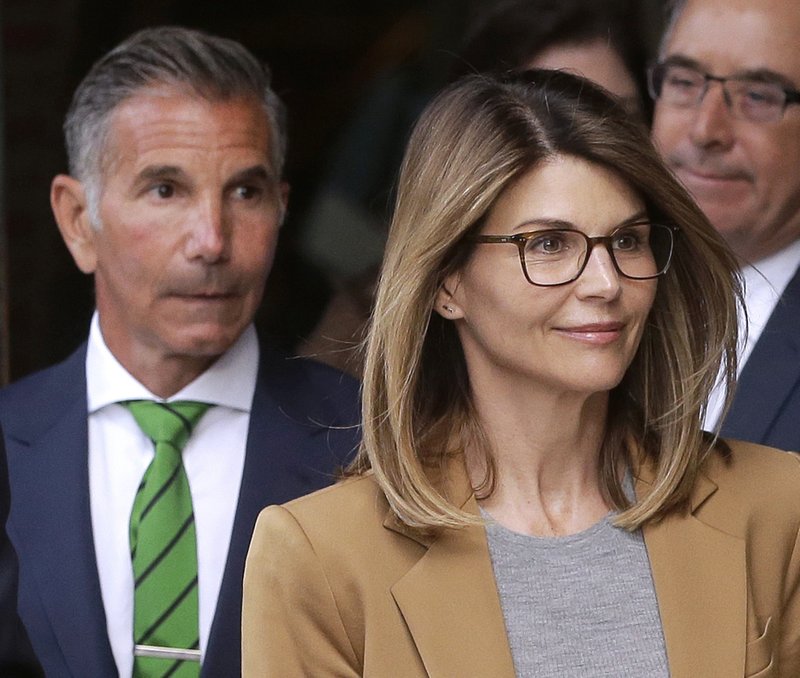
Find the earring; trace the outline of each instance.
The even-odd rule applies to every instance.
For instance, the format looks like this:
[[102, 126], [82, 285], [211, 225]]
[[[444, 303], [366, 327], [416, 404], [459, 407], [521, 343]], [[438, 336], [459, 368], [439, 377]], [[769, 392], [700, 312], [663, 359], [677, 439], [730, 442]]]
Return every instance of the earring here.
[[448, 305], [444, 305], [443, 307], [447, 312], [452, 313], [453, 313], [454, 310], [452, 306]]

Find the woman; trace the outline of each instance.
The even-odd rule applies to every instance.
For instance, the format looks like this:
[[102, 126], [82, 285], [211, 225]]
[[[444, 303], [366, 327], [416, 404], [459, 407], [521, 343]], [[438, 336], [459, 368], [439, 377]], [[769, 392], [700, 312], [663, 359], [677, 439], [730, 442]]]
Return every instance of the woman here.
[[409, 142], [367, 347], [362, 448], [351, 478], [334, 487], [261, 513], [248, 557], [244, 598], [244, 676], [670, 676], [674, 678], [800, 676], [800, 460], [791, 455], [744, 443], [726, 443], [700, 431], [701, 412], [722, 362], [728, 383], [734, 374], [737, 284], [733, 256], [659, 160], [642, 129], [599, 89], [565, 72], [531, 71], [505, 81], [473, 75], [446, 89], [423, 114]]

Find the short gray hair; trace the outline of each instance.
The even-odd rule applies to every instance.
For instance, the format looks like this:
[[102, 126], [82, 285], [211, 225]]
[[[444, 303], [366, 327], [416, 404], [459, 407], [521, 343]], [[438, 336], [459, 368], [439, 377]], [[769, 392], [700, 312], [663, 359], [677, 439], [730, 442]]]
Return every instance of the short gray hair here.
[[287, 143], [286, 118], [284, 105], [271, 87], [271, 71], [240, 43], [196, 30], [171, 26], [163, 26], [144, 29], [134, 34], [96, 62], [76, 90], [65, 119], [64, 128], [70, 173], [85, 184], [89, 195], [90, 210], [96, 213], [105, 149], [112, 115], [120, 104], [143, 89], [164, 85], [187, 89], [202, 98], [212, 101], [242, 97], [255, 99], [263, 104], [269, 127], [272, 168], [278, 178], [282, 175]]
[[670, 38], [678, 20], [687, 3], [687, 0], [667, 0], [665, 6], [665, 14], [666, 18], [661, 38], [659, 43], [658, 58], [663, 58], [667, 43]]

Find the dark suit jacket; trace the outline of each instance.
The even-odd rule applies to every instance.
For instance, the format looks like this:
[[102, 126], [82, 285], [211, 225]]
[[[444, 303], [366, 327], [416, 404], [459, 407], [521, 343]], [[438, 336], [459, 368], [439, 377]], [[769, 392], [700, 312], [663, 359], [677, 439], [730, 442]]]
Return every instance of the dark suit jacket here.
[[[9, 533], [17, 549], [20, 566], [20, 612], [36, 652], [49, 677], [101, 678], [118, 675], [107, 635], [93, 540], [89, 502], [87, 405], [84, 346], [64, 362], [26, 378], [0, 392], [0, 420], [5, 431], [12, 495]], [[285, 358], [263, 350], [253, 402], [242, 482], [225, 571], [201, 675], [205, 678], [226, 678], [240, 675], [240, 617], [244, 560], [257, 514], [267, 504], [281, 503], [331, 483], [339, 466], [346, 460], [357, 444], [358, 392], [356, 381], [330, 368], [311, 361]]]
[[800, 269], [798, 269], [784, 292], [746, 363], [741, 373], [734, 402], [722, 428], [722, 436], [764, 444], [786, 450], [800, 451]]
[[27, 636], [17, 613], [16, 607], [18, 567], [15, 552], [8, 538], [5, 525], [8, 517], [10, 503], [7, 465], [4, 445], [0, 433], [0, 676], [31, 677], [41, 675], [41, 671], [34, 658]]

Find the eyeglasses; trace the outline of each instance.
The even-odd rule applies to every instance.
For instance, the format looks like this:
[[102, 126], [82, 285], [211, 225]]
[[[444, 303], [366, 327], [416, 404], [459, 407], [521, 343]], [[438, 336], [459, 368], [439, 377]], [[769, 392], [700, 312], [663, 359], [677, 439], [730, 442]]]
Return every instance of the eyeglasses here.
[[708, 90], [711, 81], [721, 83], [727, 108], [734, 117], [758, 123], [774, 122], [781, 119], [787, 106], [791, 104], [800, 103], [800, 91], [786, 88], [779, 82], [746, 76], [718, 77], [701, 71], [692, 67], [663, 61], [648, 70], [648, 88], [653, 99], [659, 99], [666, 104], [681, 108], [693, 108], [700, 104]]
[[563, 285], [574, 281], [584, 272], [595, 246], [601, 245], [606, 248], [617, 272], [624, 277], [636, 280], [652, 279], [663, 275], [669, 268], [673, 255], [675, 227], [642, 221], [625, 225], [614, 230], [610, 235], [591, 237], [576, 229], [545, 229], [509, 235], [477, 235], [470, 238], [475, 242], [483, 244], [509, 243], [517, 245], [524, 276], [532, 285], [548, 287]]

